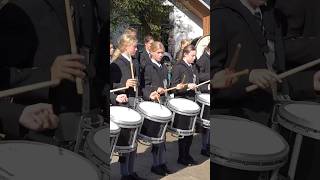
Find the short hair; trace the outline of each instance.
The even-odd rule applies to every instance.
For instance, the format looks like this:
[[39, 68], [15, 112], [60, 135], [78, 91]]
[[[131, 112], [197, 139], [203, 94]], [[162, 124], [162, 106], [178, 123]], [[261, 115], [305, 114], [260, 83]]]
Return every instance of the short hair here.
[[192, 51], [196, 51], [196, 49], [194, 45], [190, 44], [191, 45], [187, 45], [183, 50], [183, 53], [182, 53], [184, 57], [185, 52], [187, 54], [188, 54]]
[[146, 35], [144, 39], [144, 43], [148, 43], [150, 41], [155, 39], [151, 36], [153, 35]]

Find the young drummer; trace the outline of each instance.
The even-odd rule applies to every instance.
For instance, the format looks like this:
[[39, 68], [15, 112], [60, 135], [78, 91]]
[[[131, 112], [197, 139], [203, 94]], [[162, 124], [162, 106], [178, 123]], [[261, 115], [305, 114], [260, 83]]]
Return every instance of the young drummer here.
[[[144, 76], [145, 86], [143, 89], [143, 98], [146, 100], [158, 101], [156, 100], [160, 98], [161, 93], [161, 99], [165, 98], [164, 94], [164, 89], [167, 85], [168, 73], [166, 66], [161, 64], [161, 60], [164, 54], [165, 48], [161, 42], [156, 41], [151, 44], [149, 49], [151, 56], [151, 61], [146, 62]], [[165, 142], [158, 144], [153, 144], [152, 149], [153, 161], [153, 165], [150, 171], [158, 175], [164, 176], [167, 174], [171, 174], [171, 171], [167, 168], [164, 156], [165, 150]]]
[[[196, 57], [196, 50], [194, 46], [192, 45], [187, 45], [183, 50], [183, 57], [181, 61], [177, 62], [173, 69], [172, 80], [172, 87], [176, 86], [179, 88], [178, 89], [175, 93], [175, 97], [180, 97], [192, 100], [194, 101], [195, 97], [196, 84], [199, 82], [198, 79], [198, 74], [196, 68], [193, 64]], [[184, 136], [184, 138], [183, 139], [179, 139], [178, 143], [179, 145], [179, 152], [178, 163], [184, 165], [188, 166], [189, 165], [196, 165], [197, 163], [192, 157], [190, 154], [190, 148], [192, 143], [193, 135], [189, 136]], [[187, 84], [186, 86], [185, 86], [181, 84], [183, 77], [184, 77], [185, 81], [183, 82]], [[208, 88], [208, 86], [205, 87]]]
[[[113, 96], [113, 100], [117, 100], [117, 97], [120, 98], [119, 101], [113, 101], [115, 104], [129, 107], [133, 107], [135, 99], [135, 92], [133, 87], [137, 84], [136, 80], [132, 78], [131, 70], [131, 66], [130, 62], [132, 61], [131, 57], [135, 55], [137, 50], [137, 39], [133, 36], [128, 34], [124, 34], [119, 38], [118, 49], [113, 56], [114, 61], [112, 62], [110, 66], [112, 81], [112, 85], [113, 89], [125, 87], [129, 87], [128, 89], [121, 91], [115, 92]], [[136, 155], [136, 151], [128, 153], [124, 153], [119, 157], [120, 165], [120, 169], [122, 177], [121, 180], [142, 180], [134, 171], [134, 163]], [[133, 62], [134, 77], [136, 77], [139, 72], [136, 72], [136, 62]], [[138, 88], [136, 85], [136, 91]]]

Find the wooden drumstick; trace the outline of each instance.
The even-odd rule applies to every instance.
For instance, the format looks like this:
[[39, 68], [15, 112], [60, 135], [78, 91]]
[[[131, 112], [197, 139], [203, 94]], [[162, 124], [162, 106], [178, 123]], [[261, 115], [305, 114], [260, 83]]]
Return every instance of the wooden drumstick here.
[[[71, 53], [73, 54], [77, 54], [77, 48], [76, 43], [74, 30], [72, 18], [71, 14], [70, 5], [70, 0], [65, 0], [66, 15], [68, 28], [70, 44], [71, 48]], [[83, 94], [83, 90], [82, 79], [78, 77], [76, 77], [76, 83], [77, 93], [79, 94]]]
[[[297, 67], [282, 73], [277, 76], [281, 79], [283, 79], [289, 76], [302, 71], [312, 67], [316, 65], [320, 64], [320, 59], [318, 59], [313, 61], [312, 61], [303, 65]], [[250, 92], [259, 88], [258, 85], [251, 85], [247, 87], [246, 86], [246, 91], [249, 92]]]
[[228, 69], [230, 70], [234, 70], [237, 63], [239, 59], [239, 55], [242, 45], [239, 43], [238, 43], [233, 56], [230, 64]]
[[[249, 73], [249, 71], [250, 70], [247, 69], [234, 73], [231, 74], [226, 76], [226, 78], [234, 78], [239, 77], [243, 75], [245, 75]], [[223, 80], [225, 79], [219, 79], [215, 81], [211, 80], [213, 81], [210, 82], [214, 84], [216, 82], [218, 82]]]
[[61, 82], [58, 80], [53, 80], [51, 81], [47, 81], [39, 83], [31, 84], [33, 85], [28, 85], [16, 88], [13, 88], [8, 90], [0, 91], [0, 98], [4, 97], [11, 96], [27, 92], [39, 89], [55, 86], [59, 84]]
[[[130, 58], [130, 66], [132, 79], [135, 79], [134, 75], [133, 64], [132, 59], [130, 53], [128, 53], [128, 57]], [[134, 92], [136, 92], [137, 88], [136, 90], [136, 86], [134, 86]]]
[[121, 87], [123, 88], [119, 88], [111, 90], [110, 89], [110, 93], [116, 92], [119, 91], [128, 89], [130, 87]]
[[[170, 88], [164, 90], [164, 93], [169, 91], [177, 89], [177, 86]], [[185, 84], [184, 84], [185, 78], [185, 74], [183, 74], [183, 76], [182, 80], [180, 84], [187, 85]]]
[[195, 86], [195, 88], [197, 88], [203, 85], [210, 83], [210, 80], [203, 82]]

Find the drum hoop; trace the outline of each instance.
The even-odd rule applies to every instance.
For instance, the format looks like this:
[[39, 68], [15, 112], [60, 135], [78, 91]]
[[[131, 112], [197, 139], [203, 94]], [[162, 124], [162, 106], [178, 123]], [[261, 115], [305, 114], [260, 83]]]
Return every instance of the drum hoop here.
[[[304, 119], [296, 116], [292, 114], [285, 109], [286, 106], [290, 104], [297, 104], [316, 105], [320, 105], [319, 103], [303, 101], [294, 101], [290, 102], [286, 102], [282, 104], [279, 108], [279, 110], [278, 115], [289, 124], [291, 124], [291, 126], [289, 126], [285, 127], [292, 131], [297, 132], [301, 134], [305, 134], [305, 135], [310, 137], [310, 133], [305, 133], [305, 131], [301, 131], [294, 127], [296, 127], [296, 126], [302, 129], [310, 131], [315, 132], [315, 134], [319, 134], [320, 132], [320, 130], [318, 129], [313, 128], [312, 123], [308, 122]], [[284, 121], [283, 123], [280, 119], [279, 123], [282, 125], [286, 123]], [[299, 123], [302, 122], [304, 123]], [[315, 138], [318, 139], [320, 138]]]
[[[204, 35], [206, 36], [201, 36], [197, 41], [195, 47], [198, 51], [198, 48], [197, 48], [201, 40], [207, 37], [211, 38], [210, 37], [210, 35]], [[201, 57], [200, 55], [199, 58]]]
[[[130, 123], [121, 120], [121, 121], [116, 120], [115, 116], [113, 116], [113, 120], [111, 120], [121, 128], [121, 126], [131, 127], [136, 126], [138, 126], [142, 123], [143, 119], [141, 115], [136, 110], [129, 108], [127, 108], [134, 111], [139, 114], [140, 118], [138, 121], [132, 122], [128, 122]], [[123, 106], [118, 106], [121, 107]], [[128, 107], [123, 107], [126, 108]], [[114, 107], [116, 107], [115, 105]]]
[[[197, 94], [196, 97], [196, 101], [198, 101], [198, 102], [207, 106], [210, 106], [210, 101], [209, 103], [202, 98], [200, 98], [200, 94]], [[205, 94], [207, 94], [206, 92]]]
[[161, 117], [156, 115], [152, 115], [151, 117], [150, 113], [149, 113], [144, 110], [138, 105], [137, 107], [137, 111], [140, 112], [140, 116], [141, 115], [145, 118], [149, 119], [153, 121], [160, 122], [164, 123], [170, 121], [170, 120], [172, 117], [173, 116], [171, 111], [166, 107], [162, 105], [163, 107], [168, 109], [170, 112], [170, 116], [166, 117]]
[[[105, 126], [104, 126], [97, 128], [93, 130], [88, 134], [86, 143], [88, 144], [88, 149], [96, 156], [102, 161], [106, 163], [107, 164], [108, 155], [106, 151], [105, 153], [95, 142], [94, 139], [94, 135], [99, 131], [103, 129], [107, 129], [109, 127]], [[106, 138], [106, 142], [108, 140], [107, 136]]]
[[1, 144], [18, 143], [22, 143], [29, 144], [40, 145], [55, 148], [61, 149], [65, 151], [67, 153], [73, 155], [78, 158], [84, 161], [85, 163], [86, 161], [88, 165], [92, 167], [93, 170], [97, 173], [98, 179], [101, 179], [102, 176], [100, 172], [96, 166], [88, 159], [78, 154], [66, 149], [56, 146], [50, 144], [46, 144], [38, 142], [22, 140], [8, 140], [4, 141], [0, 141], [0, 146]]
[[[118, 128], [115, 130], [111, 130], [109, 127], [110, 131], [110, 134], [114, 134], [115, 135], [119, 133], [120, 133], [121, 128], [112, 120], [111, 121], [115, 124], [116, 124]], [[109, 123], [109, 126], [111, 126], [111, 123]]]
[[[173, 99], [170, 99], [167, 104], [168, 108], [173, 111], [179, 114], [185, 115], [188, 116], [193, 116], [199, 114], [199, 113], [201, 109], [199, 105], [193, 101], [192, 102], [196, 104], [198, 107], [198, 109], [196, 110], [187, 111], [183, 111], [180, 109], [179, 109], [171, 104], [170, 101], [171, 100]], [[173, 98], [176, 99], [185, 99], [183, 98]], [[188, 98], [187, 100], [189, 100]]]
[[232, 158], [230, 159], [234, 159], [238, 161], [246, 161], [244, 160], [253, 161], [259, 158], [259, 161], [269, 162], [272, 157], [272, 161], [279, 159], [282, 159], [288, 155], [289, 151], [289, 146], [288, 144], [283, 137], [269, 128], [263, 125], [253, 121], [248, 120], [243, 118], [231, 116], [223, 115], [214, 115], [210, 117], [214, 124], [214, 118], [220, 118], [228, 120], [232, 120], [241, 121], [252, 123], [260, 127], [267, 129], [280, 139], [280, 141], [284, 144], [285, 148], [281, 151], [280, 152], [268, 155], [253, 155], [251, 154], [234, 152], [223, 150], [220, 148], [212, 145], [211, 150], [212, 148], [214, 154], [224, 157], [227, 159], [231, 156]]

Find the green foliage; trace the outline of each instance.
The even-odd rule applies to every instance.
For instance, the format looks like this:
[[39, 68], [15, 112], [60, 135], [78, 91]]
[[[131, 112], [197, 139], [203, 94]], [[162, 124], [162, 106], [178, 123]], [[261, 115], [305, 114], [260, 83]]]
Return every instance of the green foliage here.
[[128, 25], [133, 24], [140, 25], [145, 33], [143, 34], [152, 33], [153, 36], [158, 37], [161, 35], [162, 28], [160, 27], [164, 24], [169, 24], [169, 15], [173, 8], [174, 7], [163, 5], [164, 0], [111, 0], [111, 30], [115, 30], [118, 26], [124, 22], [128, 24]]

